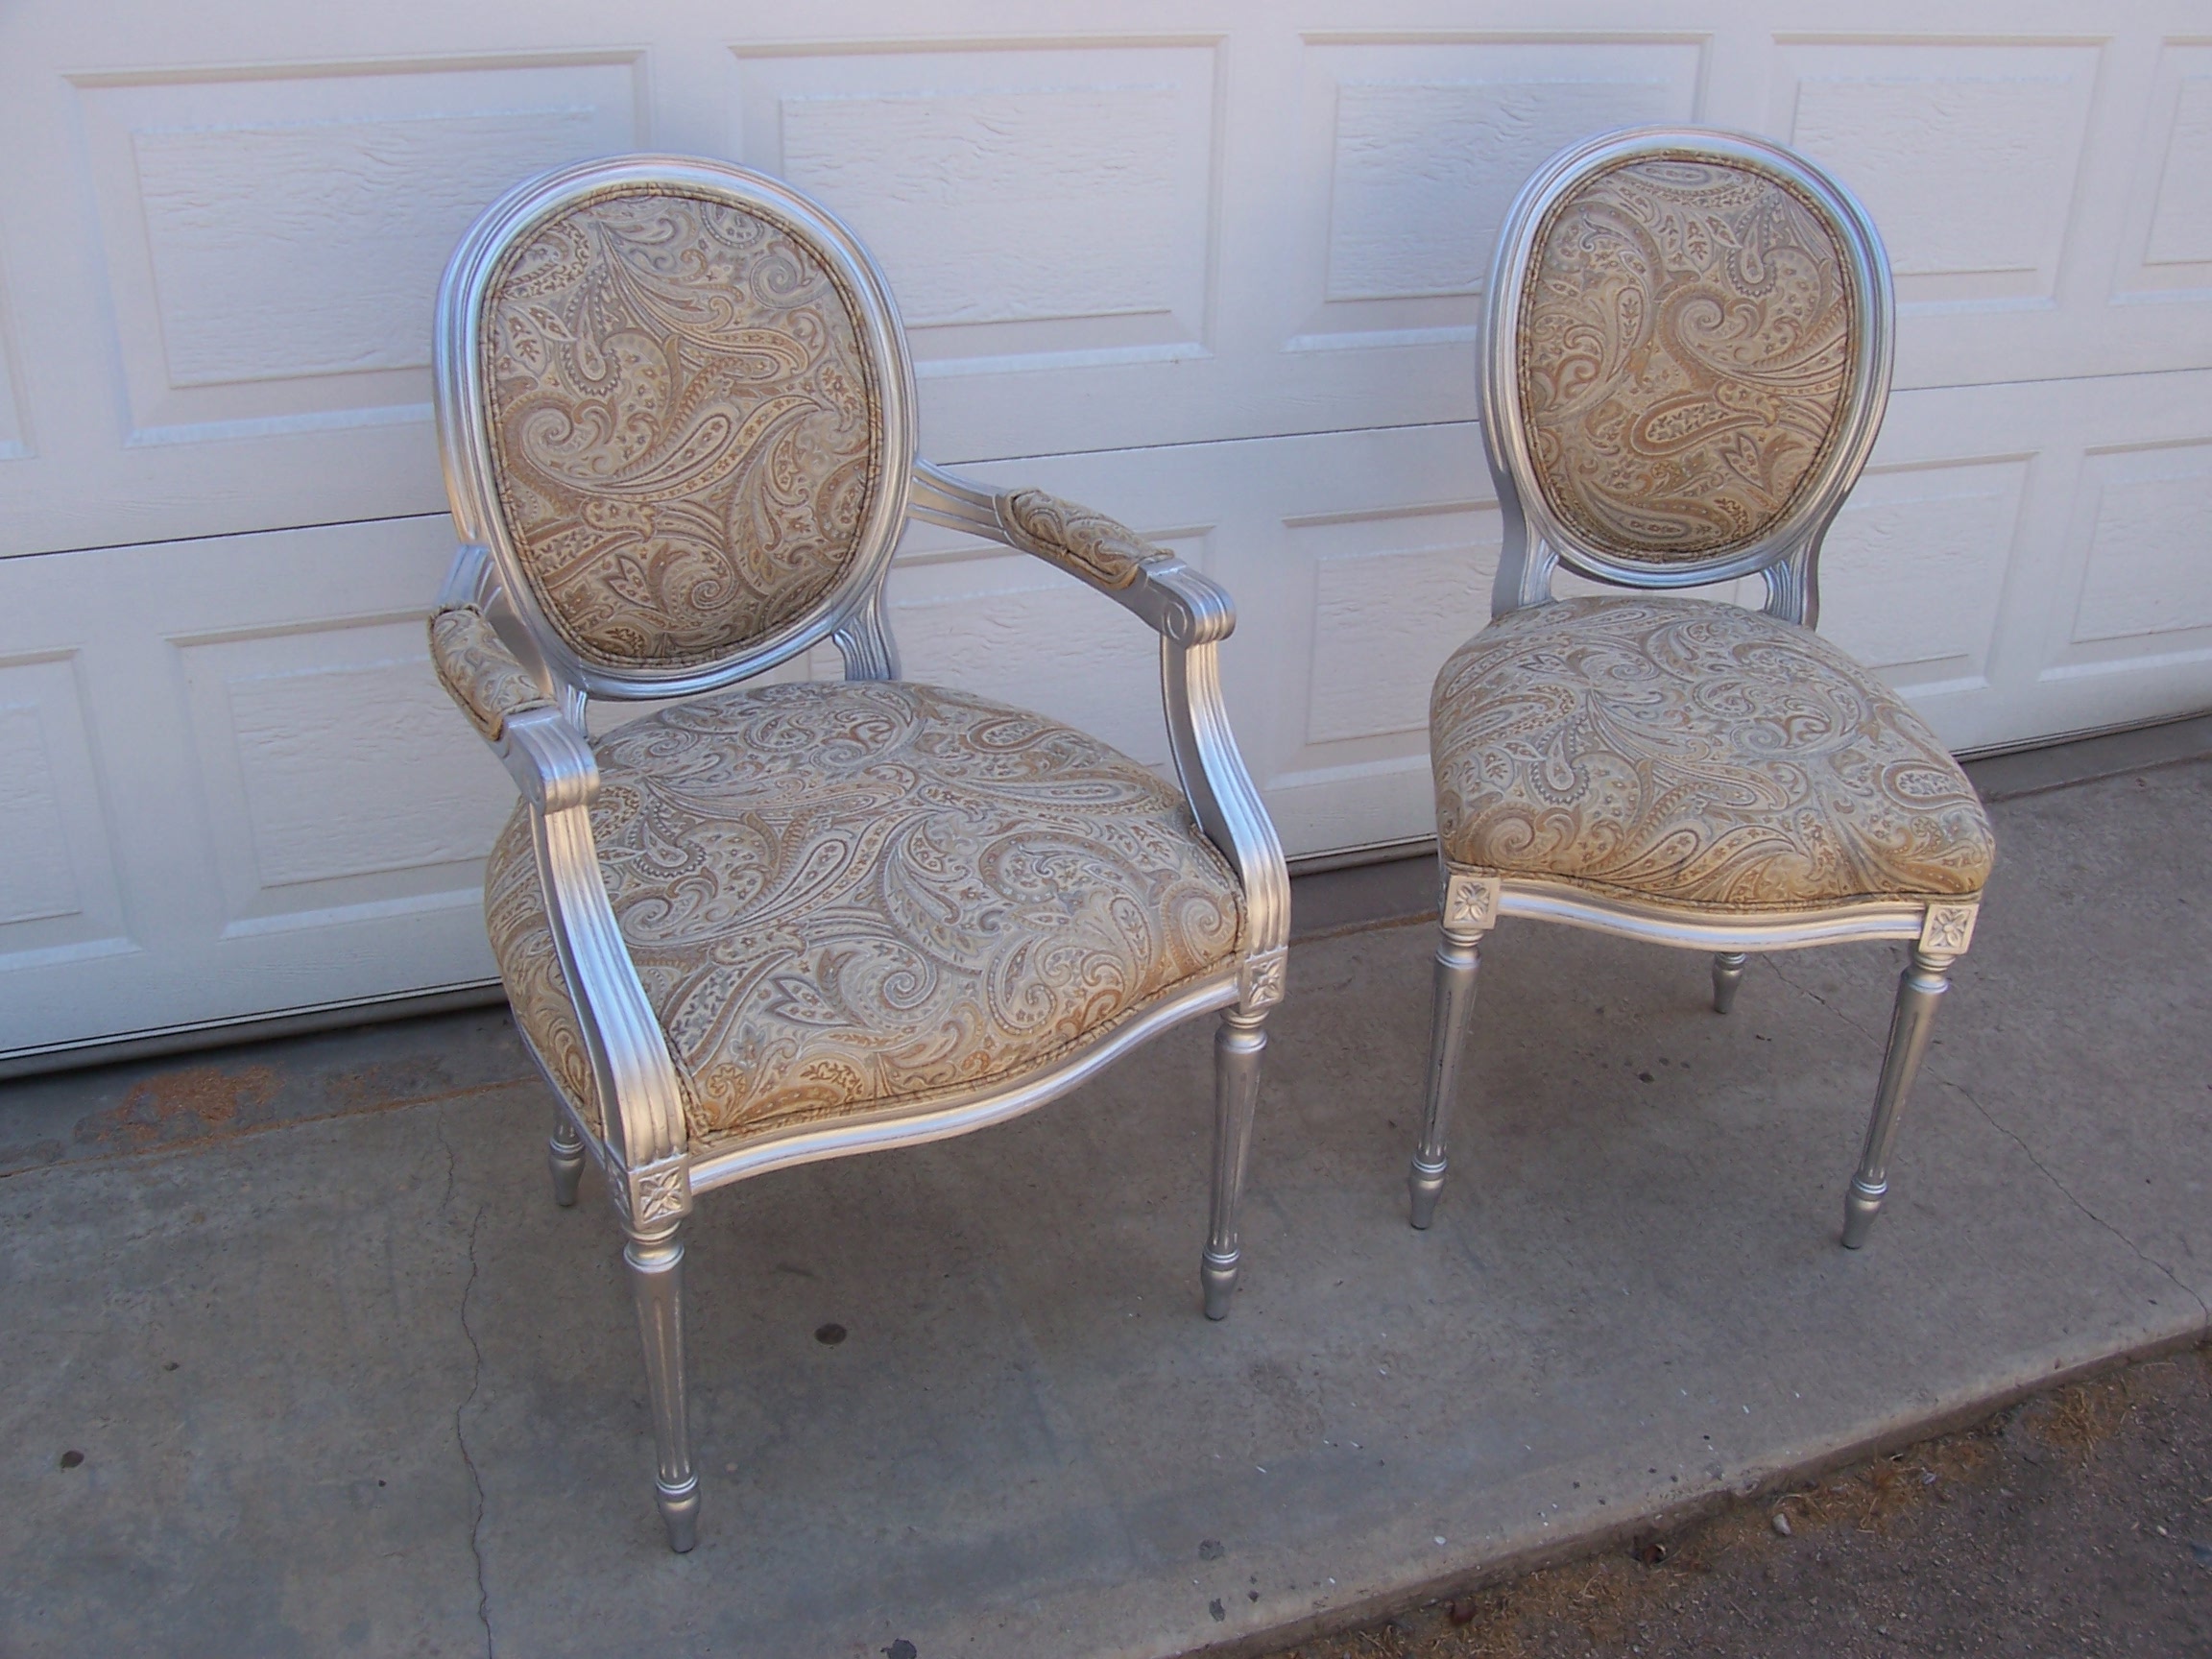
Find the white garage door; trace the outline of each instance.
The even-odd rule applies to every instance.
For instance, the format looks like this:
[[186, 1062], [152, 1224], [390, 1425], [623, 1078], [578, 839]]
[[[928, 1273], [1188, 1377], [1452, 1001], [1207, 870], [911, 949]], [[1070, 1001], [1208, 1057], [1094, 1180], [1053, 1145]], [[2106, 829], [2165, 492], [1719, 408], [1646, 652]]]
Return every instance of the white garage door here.
[[[1897, 397], [1873, 468], [1830, 541], [1825, 630], [1891, 676], [1957, 747], [1986, 746], [2212, 705], [2212, 48], [2200, 3], [1538, 0], [1142, 0], [573, 6], [524, 0], [108, 8], [21, 0], [0, 23], [0, 1053], [481, 981], [491, 973], [476, 899], [480, 863], [511, 791], [428, 675], [419, 622], [450, 551], [426, 402], [431, 291], [452, 239], [511, 180], [562, 160], [643, 147], [723, 155], [785, 176], [850, 219], [889, 269], [920, 357], [926, 452], [1093, 501], [1139, 524], [1229, 584], [1243, 616], [1225, 661], [1238, 733], [1295, 854], [1417, 837], [1430, 821], [1422, 714], [1432, 669], [1482, 619], [1498, 522], [1471, 418], [1479, 281], [1504, 204], [1531, 166], [1576, 134], [1631, 121], [1692, 120], [1766, 132], [1805, 148], [1864, 195], [1890, 243], [1902, 309]], [[1144, 758], [1163, 759], [1147, 637], [1046, 567], [918, 531], [894, 579], [908, 670], [1081, 717]]]

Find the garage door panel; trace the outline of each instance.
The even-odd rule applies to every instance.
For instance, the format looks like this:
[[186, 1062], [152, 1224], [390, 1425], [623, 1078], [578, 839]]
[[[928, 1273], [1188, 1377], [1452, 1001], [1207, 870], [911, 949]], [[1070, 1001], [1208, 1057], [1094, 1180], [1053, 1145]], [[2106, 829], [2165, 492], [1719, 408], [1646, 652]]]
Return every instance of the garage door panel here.
[[0, 661], [0, 844], [8, 853], [0, 867], [0, 985], [9, 972], [131, 950], [113, 863], [111, 838], [84, 709], [76, 653], [60, 652]]
[[2212, 442], [2109, 451], [2091, 455], [2085, 463], [2080, 509], [2080, 585], [2061, 666], [2079, 665], [2128, 656], [2167, 656], [2176, 651], [2212, 647], [2212, 592], [2200, 578], [2212, 538]]
[[2125, 298], [2212, 300], [2212, 43], [2169, 43], [2162, 50], [2140, 157], [2130, 171], [2130, 213], [2122, 247], [2131, 257], [2124, 262], [2117, 288]]
[[[2100, 38], [1933, 37], [1906, 35], [1776, 38], [1766, 128], [1825, 164], [1868, 204], [1893, 261], [1899, 305], [1897, 384], [1921, 389], [2212, 365], [2212, 267], [2173, 253], [2192, 244], [2203, 175], [2168, 167], [2167, 151], [2194, 156], [2197, 126], [2186, 96], [2193, 50], [2140, 33]], [[2169, 262], [2150, 265], [2152, 228], [2163, 213]]]
[[1983, 309], [2054, 298], [2072, 216], [2078, 172], [2088, 132], [2101, 49], [2094, 44], [1931, 43], [1902, 38], [1874, 43], [1805, 42], [1784, 48], [1786, 121], [1777, 109], [1777, 131], [1845, 179], [1880, 225], [1892, 263], [1901, 313], [1930, 306]]
[[[1215, 277], [1215, 42], [1185, 41], [1063, 46], [1016, 41], [946, 49], [920, 42], [851, 51], [733, 49], [734, 153], [834, 205], [886, 269], [924, 377], [1202, 355], [1211, 349], [1209, 301]], [[959, 397], [949, 386], [932, 400]]]
[[0, 1050], [485, 979], [492, 972], [481, 914], [482, 855], [513, 803], [514, 787], [435, 683], [421, 623], [452, 551], [450, 521], [442, 516], [0, 562], [0, 826], [19, 870], [0, 891]]
[[642, 136], [636, 64], [628, 56], [597, 63], [305, 67], [292, 72], [146, 78], [77, 77], [90, 196], [99, 207], [111, 351], [125, 381], [125, 445], [198, 442], [428, 419], [430, 321], [436, 284], [455, 242], [482, 208], [517, 180], [569, 160], [635, 148]]
[[1320, 349], [1395, 338], [1473, 340], [1496, 238], [1509, 204], [1529, 174], [1565, 143], [1621, 125], [1695, 120], [1704, 55], [1701, 37], [1672, 41], [1451, 34], [1429, 36], [1308, 36], [1304, 53], [1305, 173], [1300, 208], [1299, 307], [1291, 320], [1292, 349]]
[[[1870, 468], [1831, 528], [1821, 556], [1821, 631], [1914, 700], [1984, 688], [2006, 577], [2018, 541], [2030, 466], [2029, 457], [2006, 456]], [[1913, 593], [1912, 604], [1897, 603], [1901, 590]]]
[[[2206, 498], [2202, 494], [2212, 375], [2127, 376], [1911, 394], [1894, 400], [1868, 488], [1883, 489], [1880, 467], [1933, 464], [1947, 492], [1979, 477], [1969, 493], [1988, 494], [2009, 468], [2006, 450], [2025, 457], [2015, 527], [1992, 582], [1998, 605], [1980, 675], [1946, 680], [1943, 662], [1891, 669], [1894, 679], [1954, 747], [1983, 747], [2186, 710], [2212, 703], [2212, 638], [2201, 631]], [[1853, 584], [1894, 614], [1936, 608], [1893, 577]], [[1994, 452], [1985, 459], [1958, 458], [1960, 435], [1973, 433]], [[1844, 603], [1840, 575], [1828, 575], [1822, 591], [1828, 615]], [[1990, 527], [1977, 535], [1984, 548], [1997, 541], [1998, 501], [1984, 501]], [[1972, 510], [1963, 500], [1947, 509], [1962, 537]], [[1823, 630], [1855, 646], [1842, 625], [1824, 620]], [[1938, 542], [1945, 513], [1930, 520]]]
[[1494, 572], [1502, 530], [1495, 507], [1289, 527], [1292, 553], [1312, 563], [1314, 592], [1305, 739], [1310, 753], [1320, 746], [1415, 736], [1425, 746], [1431, 684], [1443, 659], [1488, 620], [1487, 573]]
[[419, 606], [403, 616], [174, 641], [189, 693], [194, 748], [227, 902], [227, 932], [273, 924], [318, 925], [336, 908], [413, 907], [426, 894], [444, 893], [473, 905], [483, 859], [513, 805], [513, 785], [434, 679]]
[[0, 256], [0, 463], [27, 459], [34, 453], [30, 434], [30, 423], [18, 378], [15, 330], [5, 275], [8, 261]]

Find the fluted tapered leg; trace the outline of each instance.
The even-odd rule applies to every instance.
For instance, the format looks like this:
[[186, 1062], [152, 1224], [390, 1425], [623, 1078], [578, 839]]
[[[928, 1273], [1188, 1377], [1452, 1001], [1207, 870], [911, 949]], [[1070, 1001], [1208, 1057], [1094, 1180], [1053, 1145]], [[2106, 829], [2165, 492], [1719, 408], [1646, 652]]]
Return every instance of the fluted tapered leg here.
[[1265, 1015], [1233, 1008], [1224, 1013], [1215, 1038], [1216, 1092], [1210, 1229], [1201, 1270], [1206, 1317], [1216, 1321], [1227, 1316], [1240, 1267], [1238, 1214], [1248, 1157], [1262, 1056], [1266, 1046]]
[[1471, 1014], [1479, 957], [1479, 934], [1455, 934], [1448, 929], [1442, 935], [1435, 958], [1431, 1045], [1427, 1101], [1421, 1139], [1409, 1171], [1410, 1223], [1416, 1230], [1431, 1226], [1447, 1169], [1446, 1135], [1459, 1060]]
[[699, 1494], [696, 1475], [692, 1469], [687, 1429], [682, 1322], [681, 1269], [684, 1248], [680, 1224], [659, 1234], [629, 1237], [624, 1249], [637, 1312], [658, 1456], [656, 1495], [673, 1551], [685, 1553], [695, 1546]]
[[554, 1129], [548, 1142], [548, 1162], [555, 1202], [562, 1207], [572, 1207], [576, 1204], [586, 1155], [581, 1136], [565, 1112], [557, 1111]]
[[1743, 952], [1718, 952], [1712, 958], [1713, 1001], [1716, 1013], [1726, 1015], [1731, 1011], [1747, 964], [1747, 954]]
[[1887, 1195], [1886, 1173], [1902, 1113], [1926, 1050], [1937, 1003], [1948, 989], [1948, 976], [1954, 958], [1915, 949], [1900, 981], [1877, 1095], [1859, 1168], [1848, 1189], [1842, 1244], [1854, 1250], [1863, 1246]]

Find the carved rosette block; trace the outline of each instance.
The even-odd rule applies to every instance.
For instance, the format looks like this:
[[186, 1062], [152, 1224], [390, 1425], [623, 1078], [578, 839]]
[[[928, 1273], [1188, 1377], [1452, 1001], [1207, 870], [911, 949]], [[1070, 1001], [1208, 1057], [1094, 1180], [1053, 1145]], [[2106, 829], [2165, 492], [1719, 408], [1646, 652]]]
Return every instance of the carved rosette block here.
[[610, 1156], [606, 1161], [609, 1192], [629, 1232], [650, 1233], [685, 1218], [694, 1207], [688, 1174], [688, 1158], [681, 1156], [625, 1170]]
[[1286, 983], [1286, 947], [1278, 947], [1247, 956], [1241, 966], [1238, 1004], [1245, 1012], [1256, 1012], [1273, 1007], [1284, 999]]
[[1964, 952], [1970, 944], [1978, 916], [1978, 903], [1933, 903], [1928, 908], [1919, 941], [1920, 951], [1933, 954], [1955, 955]]
[[1447, 932], [1461, 936], [1477, 935], [1494, 926], [1499, 916], [1503, 883], [1501, 878], [1453, 871], [1447, 875], [1441, 908], [1442, 925]]

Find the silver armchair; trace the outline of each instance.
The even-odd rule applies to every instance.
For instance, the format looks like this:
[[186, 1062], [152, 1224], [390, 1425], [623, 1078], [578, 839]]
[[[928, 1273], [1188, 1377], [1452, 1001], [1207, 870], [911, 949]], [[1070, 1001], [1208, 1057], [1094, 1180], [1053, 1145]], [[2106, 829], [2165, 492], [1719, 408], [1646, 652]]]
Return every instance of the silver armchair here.
[[[600, 1165], [624, 1238], [658, 1441], [657, 1499], [674, 1550], [692, 1547], [699, 1498], [686, 1430], [680, 1274], [686, 1219], [699, 1193], [786, 1166], [960, 1135], [1040, 1106], [1174, 1022], [1220, 1009], [1211, 1222], [1200, 1263], [1205, 1313], [1225, 1316], [1239, 1269], [1238, 1214], [1267, 1012], [1283, 996], [1289, 893], [1282, 850], [1229, 733], [1215, 659], [1235, 613], [1218, 586], [1111, 519], [1043, 493], [971, 485], [916, 458], [912, 368], [888, 289], [862, 246], [820, 206], [771, 179], [713, 161], [643, 156], [574, 166], [518, 187], [486, 212], [454, 253], [439, 296], [435, 374], [440, 443], [462, 547], [429, 629], [439, 676], [517, 781], [523, 798], [487, 866], [488, 928], [518, 1025], [558, 1097], [550, 1158], [555, 1200], [573, 1205], [586, 1158]], [[1045, 559], [1137, 614], [1160, 635], [1164, 703], [1182, 791], [1081, 732], [975, 696], [901, 681], [881, 592], [897, 539], [909, 517], [965, 530]], [[745, 683], [827, 639], [843, 655], [844, 682]], [[595, 738], [584, 719], [593, 699], [666, 705]]]
[[[1444, 881], [1426, 1120], [1409, 1174], [1412, 1225], [1429, 1226], [1446, 1175], [1446, 1128], [1483, 936], [1503, 916], [1526, 916], [1712, 952], [1714, 1007], [1728, 1012], [1751, 953], [1863, 938], [1911, 941], [1863, 1156], [1847, 1193], [1842, 1243], [1860, 1247], [1884, 1201], [1892, 1141], [1953, 962], [1969, 947], [1994, 842], [1972, 785], [1918, 717], [1875, 678], [1815, 634], [1820, 542], [1871, 450], [1888, 392], [1893, 304], [1886, 255], [1866, 213], [1845, 191], [1799, 156], [1758, 139], [1693, 129], [1610, 133], [1562, 152], [1527, 181], [1503, 228], [1489, 288], [1480, 389], [1483, 434], [1505, 524], [1491, 623], [1445, 664], [1431, 697], [1431, 742]], [[1761, 575], [1765, 611], [1676, 596], [1675, 589]], [[1637, 596], [1552, 597], [1558, 565]]]

